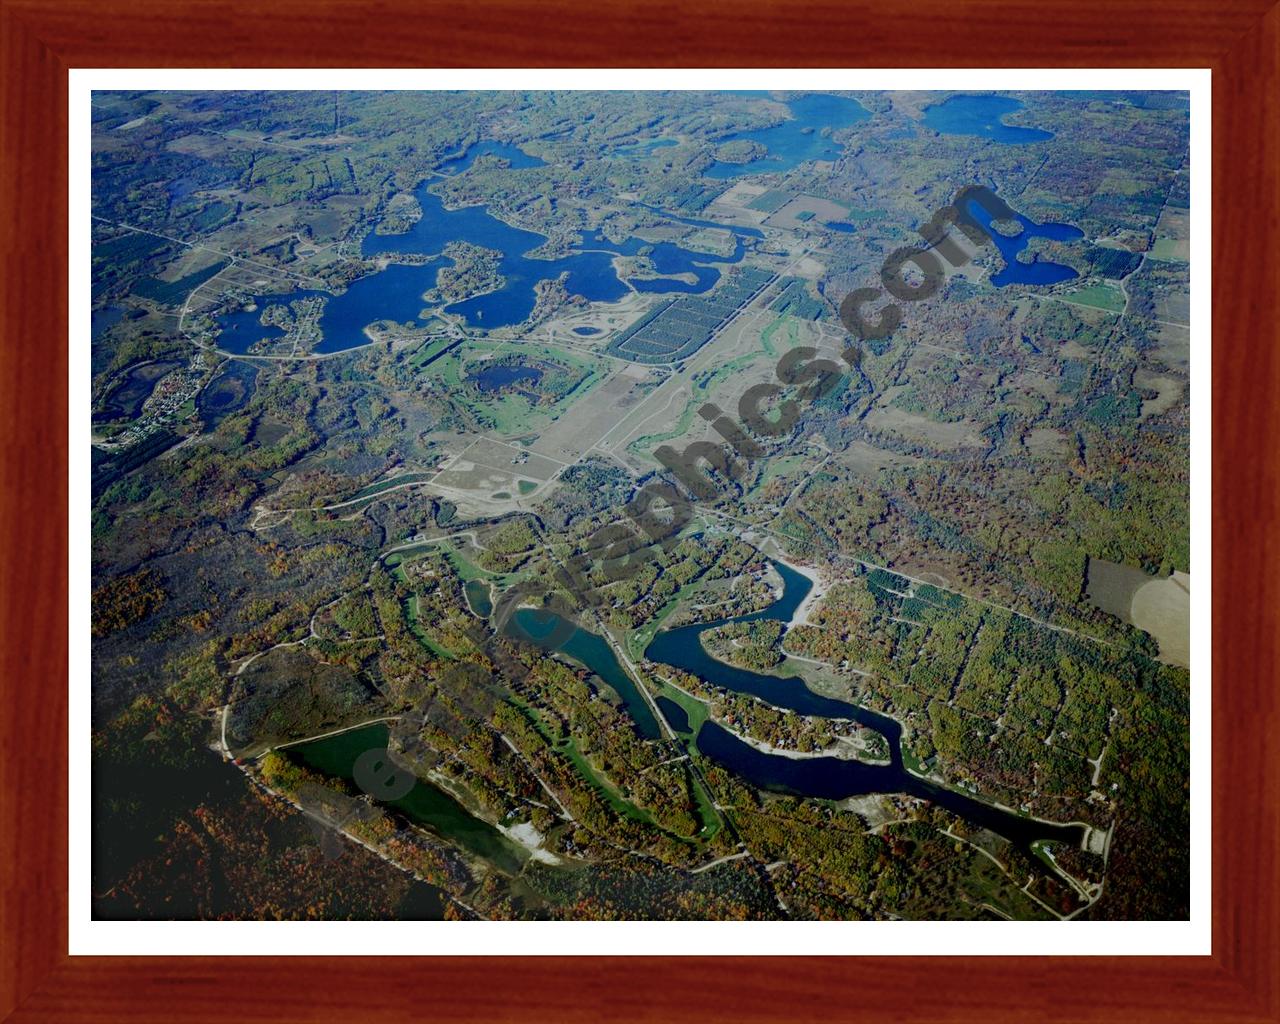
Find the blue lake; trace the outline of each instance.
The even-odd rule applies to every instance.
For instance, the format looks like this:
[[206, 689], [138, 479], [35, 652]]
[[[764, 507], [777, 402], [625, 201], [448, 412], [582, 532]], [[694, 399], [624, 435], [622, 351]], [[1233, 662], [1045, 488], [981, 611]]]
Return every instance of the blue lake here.
[[833, 161], [841, 155], [843, 147], [821, 132], [823, 128], [838, 130], [870, 118], [870, 112], [854, 99], [823, 94], [813, 94], [786, 102], [792, 117], [774, 127], [731, 134], [720, 142], [724, 143], [741, 140], [758, 142], [769, 150], [766, 157], [746, 163], [715, 162], [703, 172], [703, 176], [716, 179], [728, 179], [742, 174], [789, 171], [803, 162], [818, 160]]
[[534, 285], [540, 280], [556, 278], [568, 271], [567, 290], [595, 301], [610, 301], [622, 297], [627, 289], [615, 276], [608, 254], [592, 254], [582, 258], [572, 256], [555, 260], [528, 259], [524, 254], [544, 244], [546, 236], [514, 227], [491, 215], [484, 206], [471, 206], [447, 210], [439, 196], [429, 191], [429, 181], [415, 192], [424, 215], [406, 233], [391, 235], [367, 234], [361, 248], [365, 256], [394, 252], [438, 255], [449, 242], [460, 241], [502, 253], [497, 271], [506, 279], [501, 289], [448, 306], [448, 312], [459, 313], [473, 326], [496, 327], [519, 323], [529, 315], [535, 305]]
[[1005, 262], [1005, 267], [991, 276], [991, 282], [998, 287], [1015, 284], [1047, 285], [1077, 278], [1077, 272], [1068, 266], [1037, 258], [1027, 264], [1016, 259], [1033, 238], [1038, 237], [1060, 241], [1073, 241], [1084, 237], [1080, 229], [1068, 224], [1047, 222], [1040, 225], [1015, 212], [1014, 216], [1022, 227], [1021, 233], [1015, 236], [1003, 235], [992, 226], [992, 219], [985, 209], [975, 202], [969, 202], [969, 209], [991, 237]]
[[379, 272], [351, 282], [344, 294], [337, 296], [319, 290], [301, 290], [284, 295], [269, 295], [256, 298], [258, 310], [231, 313], [218, 318], [221, 329], [217, 347], [232, 353], [243, 354], [258, 340], [285, 336], [280, 327], [260, 325], [259, 320], [265, 307], [272, 304], [285, 304], [308, 297], [323, 296], [328, 299], [319, 323], [324, 338], [315, 350], [322, 354], [341, 351], [368, 343], [364, 328], [375, 321], [417, 322], [425, 304], [420, 296], [434, 286], [437, 270], [452, 261], [442, 258], [421, 266], [392, 265]]
[[266, 306], [278, 302], [287, 302], [315, 292], [306, 291], [290, 295], [257, 297], [255, 310], [240, 310], [220, 316], [217, 321], [220, 328], [217, 344], [220, 349], [237, 354], [246, 354], [252, 345], [262, 340], [283, 337], [285, 333], [279, 326], [259, 324], [259, 319]]
[[440, 173], [449, 174], [463, 173], [470, 168], [478, 157], [488, 155], [502, 158], [508, 161], [511, 169], [520, 169], [545, 166], [545, 161], [526, 153], [515, 145], [494, 141], [485, 141], [474, 144], [461, 153], [447, 158], [436, 168]]
[[671, 242], [650, 243], [633, 237], [621, 243], [610, 242], [597, 231], [581, 233], [583, 250], [597, 250], [619, 255], [634, 256], [645, 253], [659, 275], [682, 274], [693, 274], [697, 281], [693, 283], [665, 277], [647, 279], [632, 279], [631, 284], [637, 291], [649, 293], [701, 293], [710, 289], [720, 277], [720, 270], [710, 264], [715, 262], [736, 263], [742, 259], [743, 249], [742, 240], [735, 238], [735, 250], [731, 256], [717, 256], [689, 251]]
[[[242, 355], [258, 340], [284, 336], [279, 328], [262, 326], [258, 321], [265, 306], [322, 294], [329, 298], [319, 324], [324, 338], [315, 351], [324, 355], [368, 343], [362, 329], [377, 321], [416, 322], [425, 305], [421, 296], [435, 285], [437, 270], [451, 262], [440, 254], [449, 242], [462, 241], [502, 253], [497, 270], [504, 280], [500, 288], [447, 306], [445, 311], [460, 315], [474, 328], [496, 328], [522, 323], [534, 309], [536, 283], [566, 275], [565, 289], [590, 301], [609, 302], [622, 298], [631, 289], [615, 273], [614, 256], [647, 254], [659, 277], [631, 281], [634, 290], [647, 293], [703, 293], [713, 287], [721, 276], [720, 265], [739, 263], [743, 255], [742, 236], [759, 236], [755, 229], [731, 228], [735, 235], [734, 252], [723, 256], [689, 250], [670, 242], [649, 243], [635, 237], [615, 244], [596, 231], [580, 233], [580, 241], [568, 255], [554, 259], [537, 259], [525, 255], [545, 243], [546, 236], [509, 225], [478, 205], [447, 210], [439, 196], [429, 191], [427, 181], [415, 193], [424, 215], [405, 232], [391, 235], [368, 234], [361, 245], [365, 257], [391, 253], [429, 255], [437, 257], [421, 267], [394, 264], [350, 284], [341, 296], [311, 290], [257, 297], [258, 311], [230, 313], [219, 318], [219, 348]], [[717, 223], [689, 221], [694, 224], [725, 228]], [[692, 282], [669, 275], [692, 275]]]
[[1004, 144], [1023, 144], [1043, 141], [1053, 138], [1053, 133], [1033, 128], [1005, 124], [1001, 118], [1025, 107], [1021, 101], [1008, 97], [989, 95], [959, 94], [924, 109], [924, 122], [927, 127], [944, 134], [975, 136]]

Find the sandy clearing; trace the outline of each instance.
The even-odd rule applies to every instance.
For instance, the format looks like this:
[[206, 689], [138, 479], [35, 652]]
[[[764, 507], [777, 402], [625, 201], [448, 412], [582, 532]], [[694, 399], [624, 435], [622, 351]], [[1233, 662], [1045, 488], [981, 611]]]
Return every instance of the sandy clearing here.
[[542, 847], [544, 837], [529, 821], [518, 825], [509, 827], [498, 825], [498, 829], [506, 836], [527, 849], [534, 860], [551, 865], [558, 865], [563, 862], [559, 857]]
[[779, 558], [778, 561], [809, 579], [812, 583], [812, 587], [795, 611], [791, 619], [787, 624], [788, 629], [797, 625], [808, 624], [808, 620], [812, 611], [831, 586], [830, 582], [826, 580], [817, 568], [791, 563]]
[[1147, 632], [1157, 640], [1160, 652], [1158, 661], [1190, 668], [1190, 611], [1189, 574], [1175, 572], [1171, 577], [1154, 580], [1141, 586], [1133, 595], [1130, 607], [1130, 619], [1136, 627]]

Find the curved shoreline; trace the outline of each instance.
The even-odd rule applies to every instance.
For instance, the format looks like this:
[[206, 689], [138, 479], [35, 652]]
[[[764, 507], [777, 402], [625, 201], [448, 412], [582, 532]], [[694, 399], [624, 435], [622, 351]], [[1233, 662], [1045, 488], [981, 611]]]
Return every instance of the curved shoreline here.
[[812, 585], [785, 625], [788, 630], [797, 625], [807, 625], [811, 613], [818, 603], [834, 585], [834, 581], [828, 581], [818, 568], [790, 562], [780, 557], [774, 557], [776, 561], [809, 580]]
[[[1048, 822], [1001, 806], [980, 796], [922, 776], [906, 768], [902, 755], [902, 724], [895, 719], [848, 701], [824, 696], [809, 688], [803, 676], [781, 677], [738, 668], [710, 655], [701, 642], [703, 632], [730, 622], [773, 618], [778, 622], [787, 612], [786, 584], [812, 583], [810, 574], [774, 558], [775, 568], [786, 568], [792, 577], [784, 576], [784, 594], [767, 609], [753, 614], [659, 631], [646, 649], [645, 658], [673, 665], [696, 676], [708, 685], [743, 693], [798, 714], [828, 718], [850, 718], [884, 736], [890, 747], [889, 765], [877, 766], [824, 754], [813, 758], [788, 758], [763, 751], [718, 723], [712, 723], [721, 735], [704, 736], [705, 727], [694, 740], [697, 748], [752, 784], [765, 789], [780, 787], [797, 793], [836, 799], [871, 792], [902, 793], [922, 798], [1019, 844], [1047, 840], [1083, 845], [1091, 827], [1083, 823]], [[720, 756], [704, 749], [704, 741], [713, 742]], [[790, 617], [809, 595], [806, 591]], [[769, 612], [782, 603], [777, 616]]]

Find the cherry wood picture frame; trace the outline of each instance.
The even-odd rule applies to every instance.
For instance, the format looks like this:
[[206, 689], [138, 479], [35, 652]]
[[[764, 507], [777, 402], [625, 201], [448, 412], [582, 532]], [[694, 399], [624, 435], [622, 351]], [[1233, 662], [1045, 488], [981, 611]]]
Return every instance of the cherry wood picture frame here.
[[[0, 241], [4, 256], [0, 311], [0, 1020], [186, 1022], [623, 1020], [1126, 1021], [1280, 1021], [1277, 755], [1277, 515], [1280, 430], [1276, 231], [1280, 226], [1280, 162], [1275, 125], [1280, 102], [1280, 8], [1270, 0], [895, 0], [875, 4], [821, 0], [692, 5], [662, 0], [504, 0], [466, 4], [396, 0], [191, 0], [0, 0]], [[1213, 131], [1213, 931], [1211, 957], [775, 958], [663, 957], [660, 947], [641, 958], [71, 957], [67, 951], [67, 673], [68, 69], [76, 67], [1207, 67], [1212, 69]]]

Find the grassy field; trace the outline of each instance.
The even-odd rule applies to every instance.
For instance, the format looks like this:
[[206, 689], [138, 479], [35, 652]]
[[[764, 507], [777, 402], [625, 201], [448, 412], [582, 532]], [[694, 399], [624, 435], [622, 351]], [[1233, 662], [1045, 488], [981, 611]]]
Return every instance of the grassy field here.
[[705, 790], [698, 776], [690, 774], [691, 790], [694, 796], [698, 813], [703, 823], [703, 827], [697, 834], [697, 838], [704, 841], [708, 841], [715, 837], [725, 825], [724, 819], [716, 809], [710, 794]]
[[[570, 405], [589, 395], [608, 374], [608, 365], [546, 345], [522, 341], [516, 349], [505, 343], [470, 340], [429, 365], [426, 371], [445, 385], [453, 399], [463, 405], [478, 419], [492, 421], [494, 430], [501, 435], [516, 436], [540, 429], [563, 413]], [[551, 405], [534, 407], [523, 395], [513, 393], [497, 394], [481, 399], [464, 380], [464, 370], [477, 356], [485, 354], [508, 355], [517, 352], [532, 360], [543, 359], [560, 363], [584, 374], [583, 378], [574, 388]]]
[[498, 575], [483, 569], [476, 565], [464, 556], [455, 544], [449, 543], [441, 544], [441, 549], [464, 583], [477, 579], [488, 579]]
[[770, 481], [800, 468], [806, 464], [811, 458], [806, 455], [793, 455], [789, 456], [774, 456], [764, 463], [759, 478], [747, 493], [746, 498], [754, 498]]
[[1120, 291], [1109, 285], [1094, 285], [1071, 293], [1066, 297], [1069, 301], [1102, 309], [1112, 312], [1122, 312], [1126, 305], [1124, 296]]
[[784, 313], [765, 329], [760, 336], [761, 347], [729, 361], [718, 367], [709, 375], [696, 377], [692, 382], [692, 395], [675, 424], [670, 430], [661, 433], [644, 435], [628, 444], [627, 449], [635, 454], [643, 456], [655, 446], [687, 435], [691, 427], [696, 411], [707, 399], [720, 383], [749, 366], [764, 355], [775, 356], [776, 350], [772, 343], [772, 336], [784, 322], [789, 321], [788, 328], [789, 345], [795, 344], [798, 321]]
[[1164, 238], [1160, 238], [1155, 241], [1148, 255], [1153, 259], [1171, 262], [1188, 262], [1187, 250], [1189, 245], [1186, 241]]
[[433, 338], [429, 338], [420, 345], [408, 359], [408, 364], [416, 370], [421, 369], [425, 363], [454, 343], [455, 339], [446, 335]]
[[703, 724], [709, 718], [709, 708], [705, 703], [692, 697], [681, 690], [667, 683], [662, 683], [659, 695], [666, 697], [681, 707], [688, 717], [690, 734], [696, 736]]
[[788, 344], [793, 346], [796, 342], [797, 332], [797, 322], [787, 314], [783, 314], [773, 321], [761, 334], [761, 343], [765, 353], [775, 357], [777, 353], [772, 341], [774, 333], [785, 323], [788, 328]]

